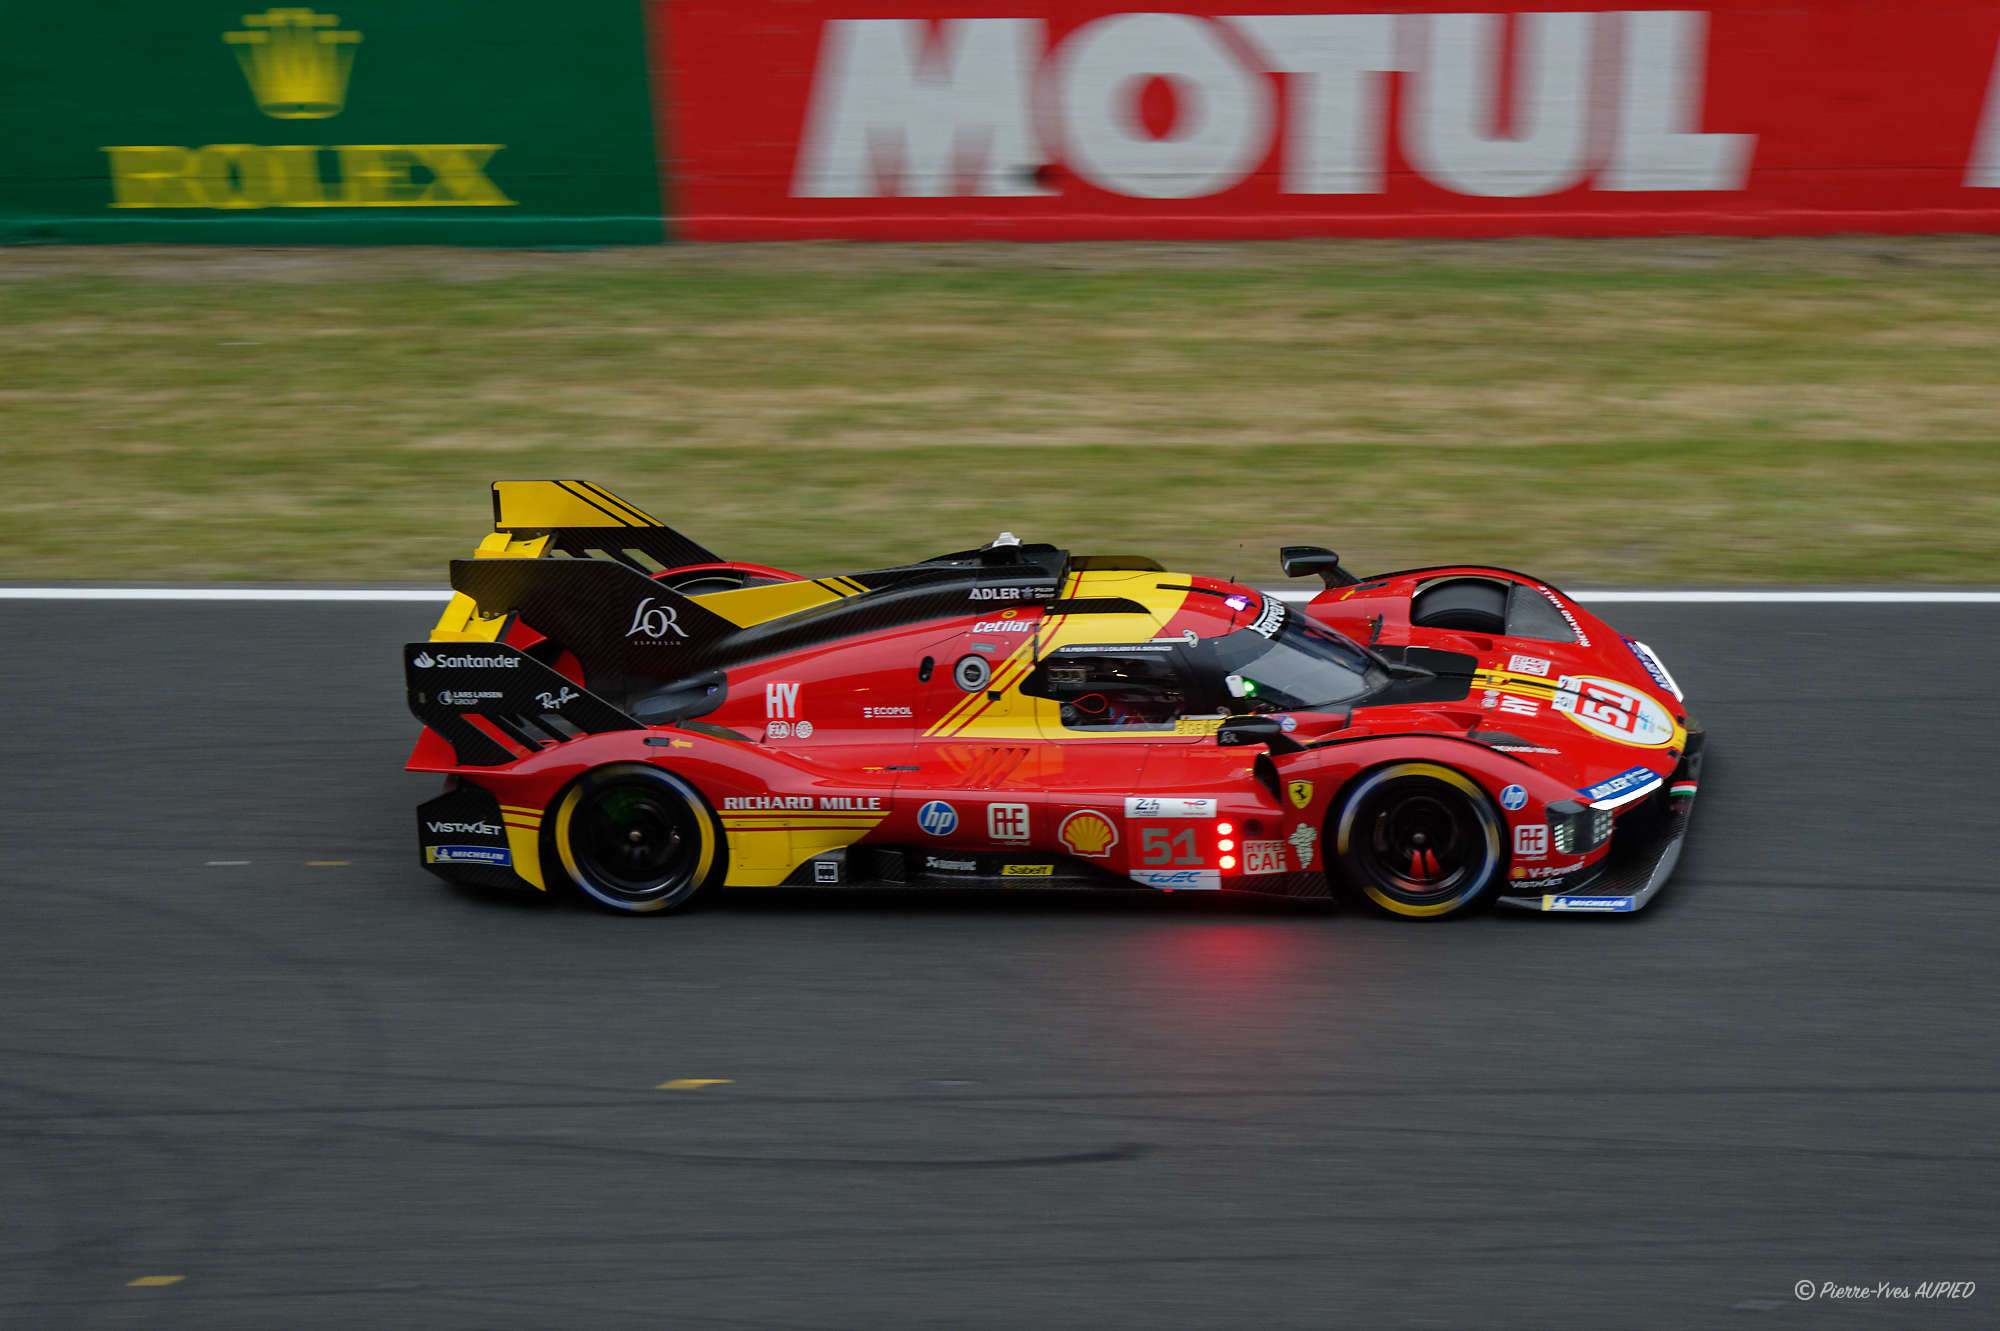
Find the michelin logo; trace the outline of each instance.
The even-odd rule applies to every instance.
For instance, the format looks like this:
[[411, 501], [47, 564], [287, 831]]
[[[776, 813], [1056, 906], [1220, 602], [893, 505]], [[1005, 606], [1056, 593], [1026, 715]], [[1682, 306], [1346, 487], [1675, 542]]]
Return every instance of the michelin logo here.
[[1636, 909], [1634, 898], [1627, 896], [1600, 896], [1544, 895], [1542, 899], [1542, 911], [1613, 913], [1629, 913]]
[[507, 848], [453, 845], [425, 846], [426, 864], [457, 864], [461, 863], [511, 866], [511, 856]]

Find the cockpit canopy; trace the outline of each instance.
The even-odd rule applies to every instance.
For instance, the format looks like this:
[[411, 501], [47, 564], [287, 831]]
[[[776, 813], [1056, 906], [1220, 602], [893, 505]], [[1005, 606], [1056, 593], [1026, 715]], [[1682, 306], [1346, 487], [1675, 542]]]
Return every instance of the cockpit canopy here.
[[1057, 701], [1064, 727], [1090, 730], [1171, 728], [1184, 719], [1251, 713], [1339, 709], [1386, 682], [1380, 666], [1352, 641], [1289, 612], [1269, 635], [1255, 627], [1237, 629], [1208, 639], [1198, 635], [1141, 643], [1082, 644], [1056, 649], [1022, 684], [1023, 693]]

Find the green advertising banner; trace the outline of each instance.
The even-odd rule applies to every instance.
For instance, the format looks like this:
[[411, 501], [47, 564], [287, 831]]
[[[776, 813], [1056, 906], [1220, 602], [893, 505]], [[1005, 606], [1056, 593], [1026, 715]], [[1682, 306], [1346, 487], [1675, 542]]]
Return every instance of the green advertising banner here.
[[242, 5], [120, 0], [111, 4], [16, 7], [0, 57], [0, 123], [8, 127], [0, 170], [0, 242], [394, 243], [528, 245], [648, 243], [664, 238], [641, 8], [634, 0], [576, 0], [560, 7], [520, 0], [423, 0], [245, 11]]

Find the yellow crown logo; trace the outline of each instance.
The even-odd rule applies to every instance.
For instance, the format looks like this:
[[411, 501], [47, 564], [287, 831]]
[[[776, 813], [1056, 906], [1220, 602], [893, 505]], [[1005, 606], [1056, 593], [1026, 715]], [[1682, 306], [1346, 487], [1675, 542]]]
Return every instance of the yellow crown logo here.
[[356, 31], [330, 31], [339, 23], [338, 15], [320, 14], [306, 8], [273, 8], [261, 15], [244, 15], [245, 31], [226, 32], [222, 39], [231, 45], [261, 110], [270, 117], [286, 119], [328, 118], [342, 111], [356, 45], [362, 36]]

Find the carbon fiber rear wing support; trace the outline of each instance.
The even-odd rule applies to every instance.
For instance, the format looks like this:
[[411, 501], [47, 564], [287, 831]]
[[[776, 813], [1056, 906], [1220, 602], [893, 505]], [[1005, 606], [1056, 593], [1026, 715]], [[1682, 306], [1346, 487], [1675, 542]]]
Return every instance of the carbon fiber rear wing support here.
[[460, 766], [500, 766], [580, 735], [646, 728], [641, 722], [537, 660], [503, 643], [407, 643], [404, 650], [407, 701], [413, 716], [449, 743]]

